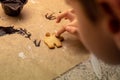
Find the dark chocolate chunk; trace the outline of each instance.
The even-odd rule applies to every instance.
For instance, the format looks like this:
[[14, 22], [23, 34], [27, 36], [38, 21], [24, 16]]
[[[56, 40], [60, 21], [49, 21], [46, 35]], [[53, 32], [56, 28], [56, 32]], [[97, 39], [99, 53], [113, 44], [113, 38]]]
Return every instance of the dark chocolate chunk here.
[[49, 20], [53, 20], [56, 19], [56, 16], [54, 16], [54, 13], [48, 14], [47, 12], [45, 15], [45, 18]]
[[[32, 34], [25, 29], [22, 28], [18, 29], [14, 29], [14, 26], [7, 26], [9, 27], [0, 26], [0, 36], [3, 36], [12, 34], [17, 33], [25, 37], [25, 38], [29, 38], [30, 41], [31, 39]], [[33, 42], [36, 47], [40, 47], [41, 40], [36, 40], [36, 38]]]
[[39, 48], [41, 41], [42, 40], [37, 41], [39, 40], [34, 40], [33, 42], [37, 48], [38, 46]]
[[19, 31], [20, 30], [14, 29], [14, 26], [5, 27], [1, 26], [0, 26], [0, 36], [3, 36], [7, 34], [13, 34]]

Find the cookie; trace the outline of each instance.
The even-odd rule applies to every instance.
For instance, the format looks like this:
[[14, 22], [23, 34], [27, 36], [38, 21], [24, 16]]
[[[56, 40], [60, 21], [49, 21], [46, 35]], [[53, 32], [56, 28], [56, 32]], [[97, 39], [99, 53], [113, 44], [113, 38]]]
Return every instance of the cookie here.
[[60, 36], [61, 37], [56, 37], [55, 34], [46, 33], [44, 40], [44, 42], [50, 49], [54, 49], [56, 45], [57, 49], [58, 48], [62, 47], [62, 42], [64, 39], [64, 38]]

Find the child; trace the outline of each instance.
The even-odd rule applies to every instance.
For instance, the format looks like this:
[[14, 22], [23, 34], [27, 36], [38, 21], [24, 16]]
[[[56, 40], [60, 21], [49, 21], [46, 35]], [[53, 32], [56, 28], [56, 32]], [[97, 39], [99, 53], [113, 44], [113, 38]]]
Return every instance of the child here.
[[71, 22], [67, 24], [62, 27], [56, 34], [56, 36], [59, 36], [66, 31], [77, 36], [87, 49], [96, 56], [106, 62], [112, 64], [120, 64], [120, 0], [66, 0], [66, 3], [72, 7], [73, 9], [67, 11], [60, 14], [57, 18], [57, 23], [59, 23], [63, 18], [67, 18]]

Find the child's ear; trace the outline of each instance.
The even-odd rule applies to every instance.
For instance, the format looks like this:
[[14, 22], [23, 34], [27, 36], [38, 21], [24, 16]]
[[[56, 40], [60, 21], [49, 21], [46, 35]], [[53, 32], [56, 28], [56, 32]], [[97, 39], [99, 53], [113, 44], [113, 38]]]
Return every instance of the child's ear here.
[[110, 28], [108, 28], [113, 37], [114, 40], [119, 49], [120, 49], [120, 23], [119, 19], [115, 18], [112, 18], [109, 22], [109, 23], [108, 27]]

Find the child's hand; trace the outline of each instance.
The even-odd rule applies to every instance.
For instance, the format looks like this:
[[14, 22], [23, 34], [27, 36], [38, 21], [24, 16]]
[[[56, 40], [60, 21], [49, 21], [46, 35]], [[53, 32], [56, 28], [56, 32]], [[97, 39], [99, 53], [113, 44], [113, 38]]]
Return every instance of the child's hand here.
[[72, 34], [78, 35], [76, 33], [78, 32], [77, 29], [78, 31], [77, 26], [78, 26], [77, 23], [77, 19], [75, 13], [73, 9], [69, 10], [60, 14], [56, 19], [58, 20], [55, 22], [60, 23], [61, 20], [63, 19], [67, 19], [71, 22], [65, 25], [59, 30], [57, 31], [56, 36], [58, 37], [63, 33], [66, 31]]

